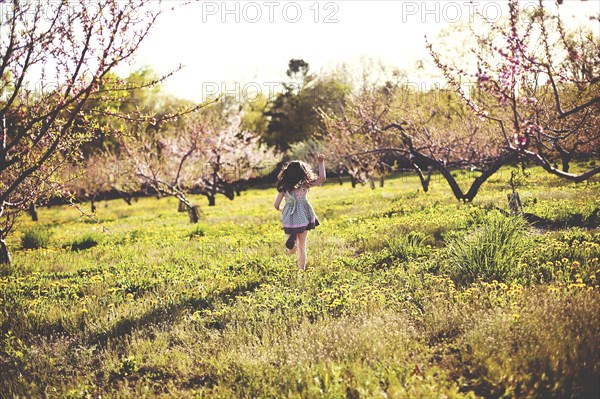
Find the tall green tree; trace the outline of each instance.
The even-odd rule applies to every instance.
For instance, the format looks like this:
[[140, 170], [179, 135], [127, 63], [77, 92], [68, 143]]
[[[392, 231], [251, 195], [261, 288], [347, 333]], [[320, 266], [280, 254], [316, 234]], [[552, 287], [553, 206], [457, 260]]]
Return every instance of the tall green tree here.
[[341, 104], [350, 91], [350, 87], [336, 80], [335, 76], [319, 76], [310, 72], [309, 64], [301, 59], [291, 59], [288, 65], [287, 75], [291, 80], [283, 83], [283, 92], [275, 96], [264, 113], [270, 119], [266, 131], [263, 135], [263, 140], [269, 145], [283, 151], [288, 150], [292, 144], [304, 141], [311, 138], [317, 138], [325, 132], [318, 110], [322, 109], [329, 110], [339, 109]]

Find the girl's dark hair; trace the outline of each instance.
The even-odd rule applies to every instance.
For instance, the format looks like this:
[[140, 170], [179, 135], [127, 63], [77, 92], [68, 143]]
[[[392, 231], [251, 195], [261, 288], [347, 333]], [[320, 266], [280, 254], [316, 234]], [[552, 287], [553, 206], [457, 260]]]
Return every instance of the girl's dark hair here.
[[303, 184], [315, 179], [314, 173], [309, 165], [302, 161], [295, 160], [288, 163], [284, 166], [278, 176], [277, 189], [279, 192], [290, 191], [299, 187]]

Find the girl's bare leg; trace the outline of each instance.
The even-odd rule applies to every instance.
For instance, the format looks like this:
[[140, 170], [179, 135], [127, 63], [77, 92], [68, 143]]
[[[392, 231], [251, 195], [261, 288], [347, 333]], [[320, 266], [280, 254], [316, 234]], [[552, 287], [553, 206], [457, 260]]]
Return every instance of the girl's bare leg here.
[[298, 269], [303, 271], [306, 270], [306, 259], [307, 245], [307, 241], [308, 231], [304, 231], [304, 232], [297, 234], [297, 239], [296, 244], [298, 251]]
[[[288, 249], [286, 248], [287, 253], [291, 255], [295, 254], [297, 252], [298, 246], [297, 241], [292, 249]], [[287, 234], [286, 237], [286, 242], [290, 235], [290, 234]]]

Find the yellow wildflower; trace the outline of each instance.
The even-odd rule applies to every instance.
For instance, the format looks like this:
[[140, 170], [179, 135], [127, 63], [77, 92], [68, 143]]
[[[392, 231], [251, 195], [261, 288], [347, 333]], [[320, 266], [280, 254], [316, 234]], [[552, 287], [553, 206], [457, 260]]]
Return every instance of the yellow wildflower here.
[[579, 283], [573, 283], [568, 286], [570, 288], [581, 288], [585, 287], [585, 284]]

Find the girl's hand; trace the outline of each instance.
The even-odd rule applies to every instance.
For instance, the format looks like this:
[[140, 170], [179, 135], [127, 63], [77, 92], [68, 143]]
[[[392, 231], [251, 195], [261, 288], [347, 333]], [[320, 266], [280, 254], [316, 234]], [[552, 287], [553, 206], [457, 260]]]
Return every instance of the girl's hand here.
[[276, 199], [274, 203], [274, 207], [277, 211], [281, 211], [282, 210], [281, 205], [281, 203], [284, 197], [285, 192], [279, 192]]
[[324, 154], [318, 154], [317, 157], [317, 161], [320, 163], [324, 162], [325, 157]]

